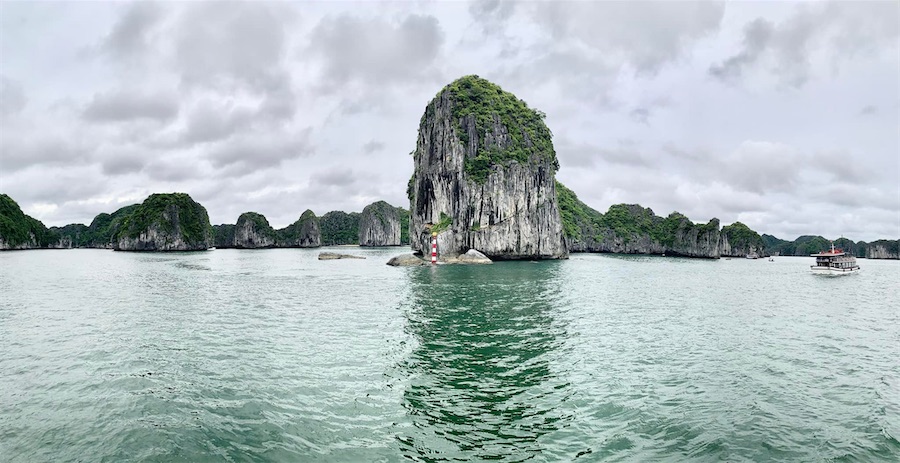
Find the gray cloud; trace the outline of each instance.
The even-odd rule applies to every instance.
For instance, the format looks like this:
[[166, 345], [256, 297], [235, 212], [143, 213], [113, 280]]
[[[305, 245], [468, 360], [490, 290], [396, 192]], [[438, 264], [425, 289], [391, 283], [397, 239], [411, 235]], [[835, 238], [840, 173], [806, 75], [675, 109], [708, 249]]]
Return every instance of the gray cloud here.
[[356, 175], [352, 169], [336, 168], [338, 167], [322, 171], [317, 172], [311, 175], [310, 182], [311, 185], [321, 186], [330, 187], [328, 186], [346, 187], [356, 183], [355, 179]]
[[771, 41], [774, 27], [770, 22], [761, 18], [758, 18], [744, 26], [743, 49], [737, 54], [727, 59], [721, 65], [714, 65], [710, 67], [709, 73], [715, 77], [725, 80], [740, 77], [744, 67], [754, 64]]
[[780, 81], [799, 88], [809, 80], [814, 58], [818, 54], [825, 54], [832, 67], [836, 69], [845, 61], [859, 54], [878, 50], [881, 43], [891, 43], [895, 48], [900, 30], [900, 3], [878, 1], [841, 2], [834, 1], [797, 6], [795, 14], [786, 20], [777, 24], [762, 18], [756, 18], [745, 26], [742, 50], [720, 63], [710, 66], [708, 73], [717, 79], [730, 80], [741, 78], [748, 69], [762, 65], [779, 77]]
[[32, 138], [34, 134], [28, 133], [7, 133], [0, 137], [0, 167], [5, 174], [36, 166], [48, 167], [73, 165], [82, 163], [89, 159], [89, 150], [79, 139], [68, 139], [56, 134], [50, 133], [43, 134], [36, 138]]
[[336, 85], [353, 81], [378, 84], [415, 81], [427, 75], [433, 65], [444, 40], [444, 35], [436, 17], [423, 15], [409, 15], [397, 24], [381, 18], [362, 18], [348, 14], [343, 14], [323, 18], [313, 30], [309, 52], [325, 60], [325, 80]]
[[150, 36], [154, 28], [160, 22], [164, 15], [163, 9], [157, 4], [153, 2], [136, 2], [129, 5], [127, 10], [119, 19], [101, 44], [101, 50], [118, 60], [128, 60], [139, 56], [146, 51], [149, 46]]
[[724, 14], [724, 2], [683, 2], [645, 1], [647, 2], [570, 2], [538, 3], [534, 13], [534, 21], [547, 29], [555, 42], [570, 40], [586, 48], [586, 52], [592, 50], [629, 65], [639, 72], [656, 73], [663, 64], [679, 58], [691, 42], [716, 31]]
[[227, 89], [236, 86], [244, 86], [263, 91], [282, 82], [281, 62], [285, 52], [286, 28], [294, 22], [295, 14], [278, 3], [253, 4], [240, 2], [204, 2], [191, 5], [181, 17], [175, 31], [175, 67], [183, 82], [190, 85], [221, 87]]
[[6, 116], [20, 112], [25, 107], [27, 100], [21, 83], [0, 74], [0, 116]]
[[178, 115], [179, 107], [177, 100], [174, 95], [164, 93], [150, 94], [144, 94], [134, 90], [120, 90], [115, 92], [103, 93], [97, 93], [85, 108], [82, 114], [86, 120], [97, 122], [113, 122], [128, 121], [140, 119], [150, 119], [160, 121], [169, 121]]
[[859, 114], [859, 115], [864, 116], [869, 116], [874, 115], [878, 113], [878, 107], [874, 105], [867, 105], [860, 109]]
[[[424, 106], [444, 84], [461, 75], [478, 74], [497, 83], [546, 113], [562, 168], [558, 177], [590, 205], [604, 211], [612, 202], [641, 203], [664, 215], [676, 209], [703, 223], [715, 215], [725, 223], [740, 219], [761, 232], [777, 234], [860, 232], [853, 239], [873, 239], [895, 229], [900, 200], [897, 157], [900, 60], [897, 38], [897, 2], [859, 3], [728, 4], [727, 18], [722, 3], [658, 2], [484, 2], [358, 3], [182, 3], [117, 5], [111, 16], [100, 4], [71, 3], [65, 14], [26, 2], [6, 3], [0, 43], [18, 45], [0, 53], [0, 68], [13, 85], [0, 81], [5, 114], [0, 139], [0, 186], [30, 212], [53, 226], [111, 211], [122, 201], [139, 201], [154, 191], [186, 191], [206, 206], [213, 221], [230, 221], [249, 209], [264, 213], [276, 227], [289, 224], [303, 211], [356, 210], [379, 198], [402, 206], [412, 163], [408, 156]], [[786, 99], [784, 85], [794, 86]]]
[[386, 146], [383, 142], [375, 140], [371, 140], [363, 144], [362, 151], [367, 154], [372, 154], [372, 153], [384, 150]]
[[285, 161], [313, 155], [314, 149], [310, 139], [311, 129], [304, 129], [295, 134], [266, 140], [261, 138], [256, 134], [248, 133], [236, 139], [227, 141], [209, 152], [207, 156], [213, 167], [223, 170], [229, 176], [243, 176], [256, 171], [277, 166]]
[[251, 123], [254, 114], [251, 109], [244, 107], [234, 107], [225, 102], [213, 102], [205, 100], [198, 103], [187, 117], [186, 128], [182, 136], [182, 141], [190, 145], [200, 143], [215, 141], [227, 138], [240, 129], [245, 128]]
[[114, 176], [139, 172], [143, 169], [148, 160], [147, 154], [142, 152], [122, 152], [114, 155], [105, 160], [101, 164], [103, 173], [107, 175]]

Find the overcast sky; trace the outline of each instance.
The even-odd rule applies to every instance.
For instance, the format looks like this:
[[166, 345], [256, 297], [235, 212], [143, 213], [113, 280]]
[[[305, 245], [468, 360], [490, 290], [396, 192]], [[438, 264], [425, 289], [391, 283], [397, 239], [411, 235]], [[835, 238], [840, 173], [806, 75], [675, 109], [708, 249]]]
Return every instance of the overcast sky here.
[[279, 228], [295, 221], [307, 207], [320, 215], [331, 210], [357, 211], [379, 199], [408, 207], [405, 191], [412, 168], [418, 123], [427, 103], [445, 84], [467, 73], [486, 77], [546, 113], [561, 167], [557, 178], [602, 213], [614, 203], [639, 203], [664, 216], [677, 209], [698, 223], [717, 217], [725, 224], [740, 220], [758, 231], [791, 240], [804, 233], [867, 240], [900, 236], [900, 2], [656, 2], [428, 2], [200, 3], [4, 2], [0, 2], [0, 189], [45, 224], [89, 223], [96, 214], [140, 201], [153, 192], [186, 192], [206, 207], [213, 223], [234, 223], [241, 212], [258, 211]]

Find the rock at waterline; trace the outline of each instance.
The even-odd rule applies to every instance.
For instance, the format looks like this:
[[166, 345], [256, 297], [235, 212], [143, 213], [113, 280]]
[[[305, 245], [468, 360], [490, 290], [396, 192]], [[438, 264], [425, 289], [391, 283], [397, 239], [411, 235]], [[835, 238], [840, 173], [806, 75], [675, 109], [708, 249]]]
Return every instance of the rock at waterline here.
[[384, 201], [379, 201], [365, 207], [359, 218], [359, 246], [396, 246], [401, 244], [401, 232], [399, 211], [394, 207]]
[[210, 223], [206, 209], [185, 193], [173, 193], [171, 194], [153, 194], [121, 220], [122, 224], [113, 249], [123, 251], [185, 251], [206, 250], [213, 245], [213, 229]]
[[387, 265], [399, 267], [422, 266], [429, 265], [429, 263], [413, 254], [404, 254], [391, 258], [387, 263]]
[[421, 119], [414, 159], [414, 173], [408, 185], [408, 195], [411, 202], [410, 243], [414, 251], [428, 252], [432, 233], [437, 233], [441, 261], [449, 262], [470, 248], [476, 248], [492, 259], [556, 259], [568, 257], [557, 198], [555, 175], [558, 165], [550, 131], [544, 123], [542, 113], [528, 107], [526, 103], [492, 83], [476, 76], [466, 76], [446, 86], [428, 105]]
[[335, 253], [329, 252], [323, 252], [318, 255], [318, 260], [328, 260], [351, 259], [366, 259], [365, 257], [352, 255]]
[[465, 253], [461, 255], [457, 258], [458, 263], [463, 264], [490, 264], [494, 262], [490, 259], [480, 252], [474, 249], [470, 249]]

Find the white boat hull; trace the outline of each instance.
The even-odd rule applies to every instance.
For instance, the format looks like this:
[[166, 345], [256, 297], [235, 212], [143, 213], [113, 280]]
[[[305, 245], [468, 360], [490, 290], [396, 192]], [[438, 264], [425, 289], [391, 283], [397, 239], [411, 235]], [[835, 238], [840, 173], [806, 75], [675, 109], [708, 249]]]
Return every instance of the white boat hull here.
[[859, 273], [860, 269], [859, 267], [851, 268], [838, 268], [822, 267], [812, 266], [810, 271], [814, 274], [823, 275], [847, 275], [852, 274]]

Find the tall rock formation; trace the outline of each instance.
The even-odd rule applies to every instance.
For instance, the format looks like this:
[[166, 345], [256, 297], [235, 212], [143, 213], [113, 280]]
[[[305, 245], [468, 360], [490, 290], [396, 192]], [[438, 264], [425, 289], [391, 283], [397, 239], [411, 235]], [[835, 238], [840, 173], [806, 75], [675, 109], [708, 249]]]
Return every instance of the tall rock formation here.
[[742, 257], [753, 254], [761, 257], [767, 254], [765, 242], [759, 234], [740, 222], [736, 222], [732, 224], [724, 227], [721, 230], [720, 253], [723, 256]]
[[321, 241], [323, 246], [358, 244], [359, 218], [361, 214], [354, 212], [350, 213], [346, 213], [342, 211], [332, 211], [325, 214], [321, 217], [319, 222], [321, 233]]
[[360, 216], [359, 227], [359, 246], [397, 246], [401, 244], [401, 234], [400, 215], [398, 209], [384, 201], [379, 201], [366, 206], [363, 210]]
[[[242, 249], [247, 249], [270, 248], [275, 246], [277, 238], [277, 233], [270, 225], [267, 219], [261, 214], [254, 212], [245, 212], [239, 216], [233, 230], [232, 247]], [[223, 228], [222, 233], [228, 233]]]
[[214, 246], [219, 249], [234, 248], [235, 224], [222, 224], [213, 226], [214, 232]]
[[169, 194], [153, 194], [121, 220], [121, 227], [117, 233], [114, 249], [124, 251], [185, 251], [206, 250], [213, 245], [213, 232], [206, 209], [183, 192]]
[[431, 232], [437, 232], [440, 257], [452, 258], [474, 248], [492, 259], [523, 259], [566, 258], [568, 254], [564, 240], [554, 178], [558, 165], [549, 130], [543, 122], [544, 115], [493, 83], [475, 76], [465, 76], [446, 86], [428, 105], [421, 119], [414, 159], [415, 170], [408, 189], [411, 208], [410, 242], [414, 251], [422, 252], [429, 247]]
[[42, 222], [23, 213], [19, 205], [12, 198], [5, 194], [0, 194], [0, 250], [34, 249], [47, 247], [56, 241], [56, 236], [47, 229]]
[[866, 257], [872, 259], [900, 259], [900, 240], [877, 240], [867, 244]]
[[321, 246], [321, 236], [319, 220], [314, 213], [314, 212], [308, 209], [302, 213], [300, 217], [297, 221], [285, 228], [278, 231], [279, 236], [278, 247], [292, 247], [309, 248]]
[[601, 252], [639, 254], [661, 254], [708, 258], [718, 258], [720, 242], [719, 221], [714, 218], [706, 224], [696, 224], [682, 214], [675, 212], [664, 218], [655, 215], [651, 209], [634, 204], [619, 204], [611, 206], [604, 215], [582, 203], [573, 192], [561, 184], [557, 184], [561, 212], [567, 244], [571, 252]]

